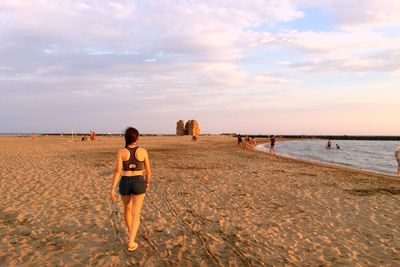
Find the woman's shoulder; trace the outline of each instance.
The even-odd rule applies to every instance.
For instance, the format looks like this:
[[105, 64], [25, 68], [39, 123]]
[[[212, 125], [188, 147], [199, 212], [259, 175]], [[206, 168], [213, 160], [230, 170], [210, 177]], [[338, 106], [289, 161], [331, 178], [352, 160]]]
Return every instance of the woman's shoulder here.
[[138, 147], [137, 151], [140, 153], [147, 153], [147, 150], [146, 149], [142, 147]]
[[140, 146], [137, 150], [137, 154], [142, 156], [145, 157], [148, 155], [147, 150], [145, 148], [141, 147]]

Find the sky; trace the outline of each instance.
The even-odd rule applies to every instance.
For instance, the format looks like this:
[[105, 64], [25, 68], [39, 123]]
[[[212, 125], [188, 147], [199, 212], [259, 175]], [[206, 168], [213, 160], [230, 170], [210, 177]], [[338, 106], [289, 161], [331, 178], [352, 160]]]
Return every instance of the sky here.
[[33, 132], [86, 132], [90, 131], [120, 133], [128, 126], [136, 127], [141, 133], [175, 133], [177, 120], [197, 119], [203, 133], [301, 134], [376, 135], [400, 135], [400, 0], [202, 0], [139, 0], [133, 1], [73, 0], [0, 0], [0, 133]]

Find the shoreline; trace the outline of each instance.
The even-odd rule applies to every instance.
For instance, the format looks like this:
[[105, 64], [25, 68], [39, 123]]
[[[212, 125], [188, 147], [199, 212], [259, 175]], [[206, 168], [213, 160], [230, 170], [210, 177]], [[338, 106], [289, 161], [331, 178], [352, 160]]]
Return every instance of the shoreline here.
[[[398, 179], [396, 180], [400, 181], [400, 177], [386, 173], [371, 170], [358, 168], [355, 166], [347, 166], [341, 165], [337, 163], [327, 162], [307, 159], [288, 155], [280, 154], [275, 154], [275, 156], [280, 158], [287, 159], [310, 164], [325, 167], [330, 167], [330, 168], [353, 172], [357, 173], [357, 172], [371, 175], [376, 176], [383, 176], [387, 178]], [[255, 151], [270, 155], [269, 152], [256, 149], [253, 151]], [[278, 142], [291, 141], [289, 140], [282, 140], [280, 141], [276, 141]], [[261, 144], [256, 144], [259, 145], [264, 145], [269, 143], [259, 143]]]

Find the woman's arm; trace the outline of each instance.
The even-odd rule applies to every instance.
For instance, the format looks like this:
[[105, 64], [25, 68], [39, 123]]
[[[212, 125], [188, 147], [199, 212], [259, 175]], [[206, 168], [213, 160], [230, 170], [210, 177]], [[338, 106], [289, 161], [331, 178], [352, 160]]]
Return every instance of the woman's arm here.
[[115, 191], [121, 174], [122, 168], [122, 150], [119, 150], [117, 154], [117, 158], [114, 172], [113, 177], [113, 179], [111, 191], [111, 201], [114, 201], [115, 199]]
[[145, 155], [144, 162], [146, 173], [146, 190], [147, 190], [151, 187], [149, 187], [151, 176], [151, 171], [150, 162], [147, 151], [145, 151]]

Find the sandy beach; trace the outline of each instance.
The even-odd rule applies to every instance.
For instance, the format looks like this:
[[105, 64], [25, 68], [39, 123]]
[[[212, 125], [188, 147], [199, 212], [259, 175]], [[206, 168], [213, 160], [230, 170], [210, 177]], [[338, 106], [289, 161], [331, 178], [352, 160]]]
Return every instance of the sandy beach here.
[[142, 210], [142, 221], [138, 235], [139, 248], [133, 253], [127, 252], [127, 236], [122, 215], [122, 202], [113, 207], [119, 214], [113, 213], [109, 195], [116, 152], [124, 143], [123, 137], [101, 137], [95, 142], [72, 142], [66, 137], [41, 137], [34, 140], [28, 137], [0, 137], [0, 266], [80, 266], [84, 265], [115, 266], [139, 265], [150, 266], [400, 266], [400, 179], [366, 172], [362, 172], [269, 155], [261, 152], [244, 150], [237, 147], [235, 138], [224, 136], [201, 136], [197, 142], [192, 142], [189, 137], [142, 137], [139, 144], [148, 149], [153, 172], [153, 179]]

